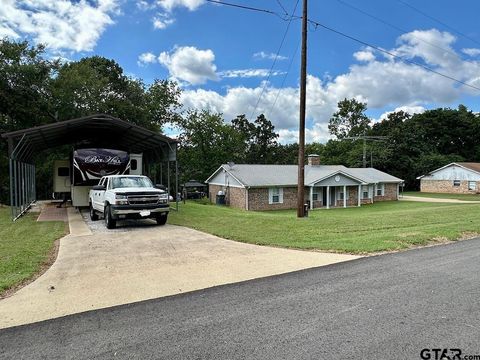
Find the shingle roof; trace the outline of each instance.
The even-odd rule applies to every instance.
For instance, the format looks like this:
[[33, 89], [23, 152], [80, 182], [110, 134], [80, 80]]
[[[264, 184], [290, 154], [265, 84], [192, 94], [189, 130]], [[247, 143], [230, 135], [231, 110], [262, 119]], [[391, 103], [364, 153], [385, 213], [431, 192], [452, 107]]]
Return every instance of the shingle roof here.
[[472, 162], [457, 162], [457, 164], [464, 167], [480, 173], [480, 163]]
[[[226, 165], [222, 165], [223, 168], [245, 186], [293, 186], [297, 185], [298, 171], [297, 165], [274, 165], [252, 164], [236, 164], [232, 166]], [[342, 165], [319, 165], [315, 166], [305, 165], [305, 185], [309, 185], [319, 180], [333, 175], [337, 173], [341, 173], [359, 180], [364, 183], [393, 182], [402, 182], [403, 180], [373, 168], [348, 168]]]
[[363, 180], [367, 183], [390, 182], [402, 182], [403, 180], [374, 168], [347, 168], [347, 172], [352, 175], [358, 178]]

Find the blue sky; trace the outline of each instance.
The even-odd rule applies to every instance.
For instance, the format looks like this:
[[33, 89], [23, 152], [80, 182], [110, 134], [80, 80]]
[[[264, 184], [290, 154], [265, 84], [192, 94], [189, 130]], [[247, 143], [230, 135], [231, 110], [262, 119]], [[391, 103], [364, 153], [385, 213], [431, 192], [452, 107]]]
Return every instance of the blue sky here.
[[[0, 11], [0, 35], [46, 44], [50, 55], [75, 60], [85, 56], [99, 55], [115, 59], [129, 75], [141, 78], [148, 83], [156, 78], [177, 80], [183, 89], [182, 100], [186, 108], [206, 108], [223, 113], [227, 122], [239, 114], [255, 117], [264, 112], [280, 133], [282, 142], [294, 142], [297, 136], [299, 63], [300, 20], [287, 21], [282, 6], [291, 14], [298, 0], [231, 0], [233, 3], [267, 9], [283, 16], [278, 16], [208, 3], [204, 0], [81, 0], [2, 0]], [[474, 111], [480, 111], [478, 103], [480, 92], [398, 59], [417, 62], [445, 75], [480, 88], [480, 35], [477, 18], [480, 11], [480, 2], [473, 0], [457, 1], [433, 0], [310, 0], [308, 18], [399, 56], [393, 58], [381, 52], [327, 30], [310, 26], [309, 39], [307, 110], [307, 141], [325, 141], [329, 137], [326, 126], [340, 99], [353, 97], [368, 103], [368, 115], [375, 121], [396, 109], [418, 112], [437, 107], [457, 107], [461, 102]], [[272, 73], [270, 69], [285, 33], [285, 39]], [[301, 0], [295, 13], [300, 16]]]

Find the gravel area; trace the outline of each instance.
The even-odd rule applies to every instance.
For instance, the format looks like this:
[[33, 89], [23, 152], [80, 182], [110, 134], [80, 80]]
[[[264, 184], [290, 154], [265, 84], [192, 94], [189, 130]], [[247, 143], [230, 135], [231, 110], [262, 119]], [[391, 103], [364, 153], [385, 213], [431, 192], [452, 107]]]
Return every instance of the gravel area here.
[[149, 219], [132, 220], [130, 219], [121, 220], [117, 220], [117, 227], [114, 229], [108, 229], [106, 228], [104, 220], [102, 216], [96, 221], [92, 221], [90, 218], [88, 209], [81, 210], [81, 214], [86, 223], [90, 229], [94, 233], [108, 233], [117, 232], [134, 231], [140, 229], [144, 229], [150, 227], [154, 227], [158, 226], [155, 220]]

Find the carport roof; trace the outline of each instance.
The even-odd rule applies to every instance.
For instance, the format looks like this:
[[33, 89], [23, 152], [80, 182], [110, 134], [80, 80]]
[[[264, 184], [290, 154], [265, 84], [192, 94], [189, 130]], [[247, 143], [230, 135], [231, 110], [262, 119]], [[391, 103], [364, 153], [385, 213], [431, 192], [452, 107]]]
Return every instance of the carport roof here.
[[111, 148], [127, 151], [133, 153], [139, 153], [149, 151], [155, 152], [163, 148], [174, 149], [177, 141], [166, 136], [112, 116], [103, 114], [98, 114], [89, 116], [68, 120], [11, 132], [0, 135], [11, 143], [9, 151], [11, 156], [15, 145], [15, 157], [20, 160], [29, 161], [33, 155], [43, 150], [69, 144], [79, 147], [88, 147]]

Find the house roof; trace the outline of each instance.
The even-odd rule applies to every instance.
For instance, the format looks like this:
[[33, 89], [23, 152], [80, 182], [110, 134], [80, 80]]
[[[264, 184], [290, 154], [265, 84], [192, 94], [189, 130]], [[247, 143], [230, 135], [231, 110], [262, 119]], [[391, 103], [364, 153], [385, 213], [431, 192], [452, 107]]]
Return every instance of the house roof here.
[[[258, 187], [263, 186], [296, 186], [298, 177], [298, 165], [274, 165], [252, 164], [237, 164], [230, 166], [225, 164], [219, 167], [206, 181], [207, 184], [222, 169], [226, 171], [240, 183], [244, 186]], [[388, 182], [399, 183], [404, 181], [400, 179], [373, 168], [348, 168], [342, 165], [305, 165], [305, 185], [309, 186], [321, 180], [337, 174], [341, 174], [354, 179], [361, 183], [368, 184], [382, 182]]]
[[480, 173], [480, 163], [472, 162], [459, 162], [455, 164], [457, 164], [466, 168], [474, 171]]
[[431, 171], [426, 174], [417, 177], [417, 179], [422, 179], [422, 178], [432, 174], [448, 167], [453, 165], [454, 166], [459, 166], [466, 169], [473, 171], [479, 174], [480, 174], [480, 163], [472, 162], [454, 162], [448, 164], [444, 166]]
[[185, 188], [194, 187], [205, 187], [206, 185], [195, 180], [190, 180], [183, 184], [180, 184], [181, 187], [187, 187]]

